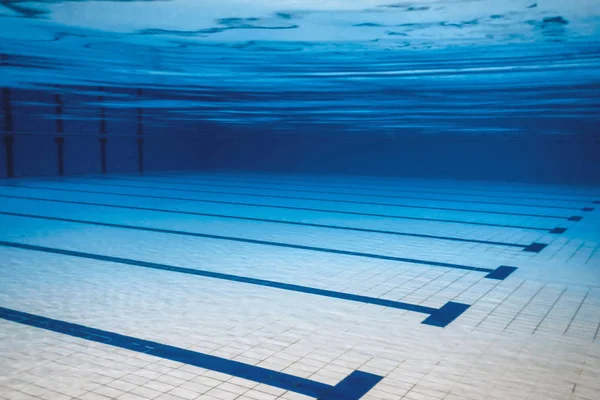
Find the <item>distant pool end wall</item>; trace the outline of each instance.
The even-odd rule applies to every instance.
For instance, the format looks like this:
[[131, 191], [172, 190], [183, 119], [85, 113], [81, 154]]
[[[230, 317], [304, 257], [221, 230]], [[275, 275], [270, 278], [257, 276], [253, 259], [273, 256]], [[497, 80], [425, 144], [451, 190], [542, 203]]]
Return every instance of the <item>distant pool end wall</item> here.
[[[406, 128], [393, 135], [377, 132], [355, 135], [308, 126], [286, 133], [271, 130], [266, 126], [251, 124], [233, 127], [202, 120], [174, 117], [173, 110], [156, 107], [143, 108], [144, 100], [167, 95], [146, 88], [69, 88], [59, 95], [55, 90], [34, 90], [3, 88], [1, 94], [0, 178], [105, 173], [122, 173], [185, 169], [388, 176], [512, 181], [569, 184], [600, 184], [600, 135], [585, 125], [568, 125], [564, 134], [543, 133], [545, 127], [537, 126], [530, 134], [480, 133], [461, 134], [444, 132], [424, 135]], [[132, 107], [110, 107], [110, 96], [132, 98]], [[527, 124], [535, 127], [534, 119]]]

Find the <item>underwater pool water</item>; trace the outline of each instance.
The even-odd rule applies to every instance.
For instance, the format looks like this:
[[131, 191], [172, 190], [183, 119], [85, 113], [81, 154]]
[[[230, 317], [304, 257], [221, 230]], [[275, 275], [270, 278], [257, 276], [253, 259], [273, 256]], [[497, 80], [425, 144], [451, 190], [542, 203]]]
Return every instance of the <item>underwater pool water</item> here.
[[554, 399], [595, 400], [600, 396], [600, 145], [600, 3], [589, 0], [562, 1], [418, 0], [399, 2], [380, 0], [130, 0], [56, 0], [44, 1], [0, 0], [0, 399], [91, 400], [273, 399], [372, 400]]

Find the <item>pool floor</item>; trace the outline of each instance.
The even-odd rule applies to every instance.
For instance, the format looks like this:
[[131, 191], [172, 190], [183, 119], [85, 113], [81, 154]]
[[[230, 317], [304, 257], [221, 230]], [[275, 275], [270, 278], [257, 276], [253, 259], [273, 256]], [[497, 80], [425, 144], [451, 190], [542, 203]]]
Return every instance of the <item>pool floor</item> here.
[[600, 188], [440, 180], [190, 171], [0, 180], [0, 399], [94, 400], [269, 399], [393, 400], [398, 399], [600, 399]]

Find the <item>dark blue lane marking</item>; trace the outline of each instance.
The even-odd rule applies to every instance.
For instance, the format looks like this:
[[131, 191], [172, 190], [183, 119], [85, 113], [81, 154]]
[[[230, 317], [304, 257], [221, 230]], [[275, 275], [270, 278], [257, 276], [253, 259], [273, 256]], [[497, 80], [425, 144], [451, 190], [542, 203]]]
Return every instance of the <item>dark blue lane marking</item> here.
[[42, 198], [23, 196], [4, 195], [0, 194], [0, 197], [38, 201], [84, 205], [114, 208], [167, 213], [187, 215], [204, 216], [220, 218], [285, 224], [322, 228], [326, 228], [373, 233], [424, 238], [484, 244], [513, 247], [519, 247], [526, 251], [532, 245], [526, 245], [503, 242], [461, 238], [433, 235], [381, 230], [361, 228], [338, 226], [334, 225], [286, 221], [268, 219], [217, 214], [163, 209], [132, 206], [117, 205], [101, 203]]
[[[298, 207], [237, 202], [178, 197], [136, 194], [79, 189], [53, 188], [18, 184], [0, 185], [0, 186], [52, 191], [98, 194], [143, 198], [185, 201], [203, 203], [233, 205], [249, 207], [267, 208], [315, 212], [332, 214], [355, 215], [386, 218], [393, 219], [401, 219], [425, 221], [431, 222], [452, 223], [481, 226], [487, 226], [542, 231], [549, 231], [563, 228], [545, 228], [503, 224], [442, 219], [404, 216], [385, 214], [370, 213], [325, 209], [319, 209], [303, 207]], [[76, 185], [78, 183], [70, 183]]]
[[555, 234], [561, 234], [565, 232], [566, 232], [567, 228], [562, 228], [558, 227], [551, 230], [550, 229], [550, 233]]
[[1, 246], [62, 255], [128, 265], [205, 277], [255, 285], [333, 298], [416, 312], [430, 315], [422, 324], [445, 327], [464, 312], [470, 306], [463, 303], [449, 302], [439, 309], [401, 302], [316, 288], [254, 278], [175, 266], [116, 257], [33, 245], [12, 242], [0, 241]]
[[505, 279], [517, 269], [516, 267], [508, 266], [500, 266], [493, 272], [487, 275], [486, 278], [493, 279], [503, 280]]
[[0, 307], [0, 318], [17, 323], [87, 340], [158, 357], [234, 376], [323, 400], [358, 400], [377, 384], [384, 377], [357, 370], [354, 371], [340, 382], [334, 386], [284, 373], [198, 352], [98, 329], [14, 310]]
[[538, 253], [548, 246], [548, 244], [533, 242], [535, 243], [530, 244], [529, 246], [525, 247], [523, 251], [527, 252], [531, 252]]
[[465, 311], [469, 308], [469, 305], [464, 304], [455, 302], [448, 302], [440, 308], [437, 312], [433, 313], [421, 323], [440, 327], [444, 327], [453, 321]]
[[111, 223], [63, 218], [29, 214], [0, 211], [0, 214], [20, 217], [40, 219], [109, 227], [114, 228], [128, 229], [178, 235], [246, 243], [304, 250], [368, 258], [433, 266], [481, 272], [493, 272], [493, 269], [477, 267], [448, 263], [383, 255], [325, 248], [292, 244], [251, 239], [181, 231]]
[[[392, 189], [399, 186], [395, 184], [391, 190], [387, 186], [381, 185], [376, 187], [370, 186], [358, 185], [320, 184], [316, 183], [304, 184], [296, 182], [267, 182], [263, 179], [252, 179], [248, 180], [226, 178], [221, 176], [215, 177], [198, 176], [194, 175], [190, 176], [186, 173], [183, 177], [186, 180], [190, 178], [195, 179], [223, 182], [234, 182], [248, 184], [264, 184], [274, 186], [282, 186], [319, 187], [349, 189], [379, 191], [387, 192], [406, 193], [444, 194], [462, 196], [493, 197], [515, 199], [542, 200], [551, 201], [584, 203], [590, 201], [589, 198], [582, 199], [568, 198], [559, 198], [537, 197], [515, 196], [502, 195], [486, 193], [472, 193], [472, 191], [482, 191], [482, 189], [472, 189], [471, 192], [451, 192], [435, 190]], [[165, 174], [154, 172], [151, 174], [145, 174], [145, 176], [160, 178], [166, 177], [170, 178], [172, 177], [179, 178], [182, 174], [178, 174], [174, 176], [170, 173]], [[561, 196], [556, 194], [529, 192], [519, 192], [527, 194], [536, 194], [554, 196]], [[506, 193], [502, 190], [491, 190], [491, 193]], [[410, 185], [408, 187], [423, 189], [427, 187]], [[600, 200], [592, 202], [600, 205]], [[357, 194], [352, 192], [346, 194]]]
[[573, 216], [568, 219], [570, 221], [581, 221], [582, 219], [582, 217], [580, 216]]
[[135, 185], [96, 183], [90, 185], [121, 187], [182, 192], [204, 193], [226, 195], [266, 198], [284, 199], [289, 200], [313, 201], [335, 203], [354, 204], [374, 206], [382, 206], [403, 208], [418, 209], [436, 210], [473, 213], [500, 215], [521, 216], [554, 219], [567, 219], [570, 217], [551, 215], [507, 212], [465, 209], [443, 207], [423, 206], [388, 203], [379, 203], [358, 201], [346, 200], [340, 200], [324, 199], [316, 197], [303, 197], [287, 196], [243, 193], [193, 189], [185, 189], [169, 187], [163, 187]]
[[588, 207], [587, 207], [580, 210], [587, 212], [594, 211], [594, 208]]
[[[536, 208], [560, 209], [573, 210], [581, 210], [577, 207], [554, 206], [518, 203], [509, 203], [482, 201], [464, 200], [411, 196], [388, 195], [340, 192], [299, 189], [273, 188], [262, 186], [228, 185], [211, 183], [199, 182], [182, 181], [178, 179], [167, 179], [156, 177], [161, 181], [151, 183], [167, 183], [192, 186], [202, 186], [232, 188], [268, 190], [288, 192], [310, 193], [329, 194], [338, 194], [352, 196], [382, 198], [411, 199], [418, 200], [436, 201], [457, 203], [478, 204], [510, 206], [518, 206]], [[115, 180], [137, 182], [148, 182], [148, 179], [137, 179], [117, 177], [112, 176], [110, 177], [102, 176], [104, 177], [89, 177], [93, 179]], [[324, 200], [327, 201], [338, 201], [334, 199]], [[379, 204], [377, 203], [367, 203], [370, 204]]]

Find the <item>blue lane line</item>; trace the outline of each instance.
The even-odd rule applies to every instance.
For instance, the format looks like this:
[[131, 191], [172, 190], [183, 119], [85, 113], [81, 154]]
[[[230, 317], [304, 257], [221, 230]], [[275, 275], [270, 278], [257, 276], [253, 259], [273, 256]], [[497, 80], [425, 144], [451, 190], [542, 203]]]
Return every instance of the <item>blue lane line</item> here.
[[529, 246], [525, 247], [523, 251], [527, 252], [531, 252], [538, 253], [540, 252], [548, 246], [548, 244], [533, 242], [535, 243], [530, 244]]
[[532, 246], [519, 244], [503, 242], [461, 238], [405, 232], [348, 227], [334, 225], [286, 221], [269, 219], [218, 214], [175, 210], [151, 208], [145, 207], [118, 205], [101, 203], [42, 198], [25, 196], [5, 195], [0, 194], [0, 197], [26, 200], [50, 202], [69, 204], [87, 205], [92, 206], [145, 211], [186, 215], [203, 216], [228, 219], [233, 219], [251, 221], [293, 225], [354, 231], [362, 232], [414, 237], [463, 242], [523, 248], [524, 252]]
[[510, 275], [517, 269], [516, 267], [508, 266], [500, 266], [495, 270], [491, 273], [486, 276], [486, 278], [491, 279], [503, 280], [505, 279]]
[[0, 214], [5, 215], [48, 220], [116, 228], [137, 230], [168, 234], [196, 237], [245, 243], [311, 251], [352, 256], [374, 259], [378, 259], [390, 261], [401, 262], [440, 267], [490, 273], [494, 271], [493, 269], [477, 267], [448, 263], [416, 259], [357, 252], [285, 243], [242, 238], [183, 231], [119, 224], [56, 217], [0, 211]]
[[[331, 214], [356, 215], [394, 219], [401, 219], [425, 221], [431, 222], [454, 223], [470, 225], [520, 229], [540, 231], [547, 231], [551, 233], [563, 233], [567, 228], [545, 228], [515, 225], [489, 223], [442, 219], [419, 217], [402, 216], [394, 215], [336, 210], [274, 205], [269, 205], [249, 203], [200, 199], [192, 198], [151, 195], [124, 193], [78, 189], [54, 188], [17, 184], [12, 184], [8, 185], [0, 185], [0, 186], [52, 191], [56, 191], [78, 193], [101, 194], [130, 197], [158, 199], [196, 202], [203, 203], [233, 205], [248, 207], [268, 208], [301, 211], [307, 211]], [[577, 218], [576, 221], [580, 221], [581, 217], [570, 217]], [[98, 184], [87, 184], [93, 186]], [[568, 220], [575, 221], [573, 219]]]
[[247, 277], [168, 265], [110, 256], [39, 246], [13, 242], [0, 241], [1, 246], [81, 258], [90, 259], [114, 263], [180, 273], [217, 279], [267, 287], [351, 301], [410, 311], [430, 315], [421, 323], [440, 327], [444, 327], [453, 321], [469, 308], [469, 305], [453, 302], [449, 302], [439, 309], [401, 302], [328, 290]]
[[495, 211], [478, 210], [443, 207], [423, 206], [388, 203], [380, 203], [346, 200], [340, 200], [324, 199], [316, 197], [303, 197], [257, 194], [253, 194], [234, 192], [215, 191], [211, 190], [188, 189], [184, 189], [172, 187], [163, 187], [119, 184], [93, 183], [92, 185], [121, 187], [183, 192], [228, 195], [265, 198], [270, 198], [290, 200], [305, 200], [323, 202], [336, 203], [353, 204], [375, 206], [385, 206], [402, 208], [419, 209], [436, 210], [460, 212], [471, 213], [518, 216], [534, 217], [552, 219], [568, 219], [568, 216], [562, 216], [539, 214], [519, 213]]
[[323, 400], [358, 400], [379, 382], [384, 377], [357, 370], [354, 371], [335, 386], [260, 367], [206, 354], [155, 342], [58, 320], [6, 308], [0, 307], [0, 318], [17, 323], [87, 340], [158, 357], [234, 376]]
[[[192, 186], [202, 186], [247, 189], [269, 190], [287, 192], [330, 194], [365, 197], [384, 198], [409, 199], [457, 203], [478, 204], [509, 206], [518, 206], [536, 208], [561, 209], [581, 211], [582, 209], [579, 207], [555, 206], [534, 204], [514, 203], [450, 199], [444, 198], [439, 198], [412, 196], [386, 195], [378, 194], [353, 193], [345, 192], [337, 192], [316, 190], [280, 188], [278, 187], [274, 188], [262, 186], [230, 185], [225, 185], [221, 183], [203, 182], [175, 179], [157, 177], [153, 179], [161, 179], [157, 182], [155, 181], [152, 183], [168, 183]], [[105, 177], [91, 177], [95, 179], [118, 180], [122, 181], [143, 182], [148, 182], [148, 179], [139, 179], [115, 177]]]
[[[505, 198], [521, 200], [523, 199], [534, 200], [586, 203], [590, 201], [590, 196], [584, 196], [587, 198], [574, 199], [576, 198], [559, 198], [516, 196], [509, 196], [505, 194], [492, 194], [495, 193], [506, 193], [505, 191], [499, 190], [492, 190], [491, 193], [473, 193], [473, 191], [482, 191], [482, 189], [471, 189], [471, 192], [451, 192], [435, 190], [422, 190], [427, 188], [420, 186], [408, 186], [402, 189], [393, 189], [399, 186], [395, 185], [390, 188], [384, 185], [374, 186], [355, 185], [323, 184], [316, 183], [304, 184], [296, 182], [270, 182], [263, 179], [258, 180], [256, 179], [232, 179], [229, 177], [211, 177], [192, 175], [186, 173], [173, 176], [171, 173], [163, 174], [155, 172], [151, 174], [144, 174], [148, 177], [164, 178], [165, 177], [170, 178], [199, 179], [203, 181], [234, 182], [248, 184], [261, 184], [275, 186], [290, 186], [311, 187], [309, 188], [319, 187], [361, 190], [397, 193], [419, 193], [464, 196], [487, 197]], [[558, 194], [529, 192], [520, 192], [527, 194], [555, 196], [562, 196]], [[592, 202], [600, 205], [600, 200], [596, 200]], [[343, 194], [358, 194], [354, 192], [340, 193]], [[414, 190], [415, 187], [421, 190]]]

